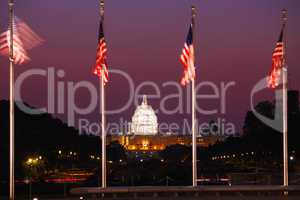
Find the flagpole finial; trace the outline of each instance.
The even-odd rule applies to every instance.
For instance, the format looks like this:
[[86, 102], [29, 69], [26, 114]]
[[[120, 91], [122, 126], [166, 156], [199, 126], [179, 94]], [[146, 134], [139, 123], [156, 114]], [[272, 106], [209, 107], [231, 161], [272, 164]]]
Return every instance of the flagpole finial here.
[[193, 4], [191, 7], [191, 18], [192, 26], [196, 25], [195, 24], [196, 12], [196, 8]]
[[287, 20], [287, 11], [288, 10], [284, 9], [282, 11], [282, 19], [284, 24], [286, 24]]
[[195, 18], [196, 14], [196, 8], [193, 4], [191, 7], [192, 13], [192, 18]]
[[14, 4], [13, 0], [9, 0], [8, 4], [10, 5], [8, 6], [13, 6]]
[[104, 14], [104, 0], [99, 0], [100, 2], [100, 15], [103, 20]]

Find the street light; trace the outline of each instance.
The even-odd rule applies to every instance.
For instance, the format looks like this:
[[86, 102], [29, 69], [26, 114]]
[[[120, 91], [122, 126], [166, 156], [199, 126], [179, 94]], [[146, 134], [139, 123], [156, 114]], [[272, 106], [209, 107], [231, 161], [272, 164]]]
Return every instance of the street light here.
[[26, 162], [27, 165], [31, 165], [33, 161], [32, 157], [31, 159], [30, 157]]

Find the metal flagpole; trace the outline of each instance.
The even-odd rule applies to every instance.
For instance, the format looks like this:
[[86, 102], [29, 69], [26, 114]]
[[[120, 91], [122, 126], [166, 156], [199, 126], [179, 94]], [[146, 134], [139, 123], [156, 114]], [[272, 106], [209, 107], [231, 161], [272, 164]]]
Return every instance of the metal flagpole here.
[[[106, 170], [106, 137], [105, 122], [106, 124], [105, 117], [105, 94], [104, 75], [104, 67], [102, 66], [100, 82], [101, 94], [101, 120], [102, 126], [101, 124], [102, 130], [102, 188], [106, 188], [107, 186], [107, 180], [106, 175], [107, 177]], [[102, 25], [103, 27], [104, 25], [104, 0], [100, 0], [100, 14]]]
[[9, 198], [10, 200], [14, 200], [14, 139], [15, 135], [14, 130], [14, 68], [13, 41], [13, 8], [14, 4], [13, 0], [9, 0], [8, 4], [9, 8], [9, 21], [10, 41], [9, 52], [10, 72], [10, 122], [10, 153], [9, 157], [10, 161], [10, 171], [9, 169], [10, 184], [9, 188], [10, 188]]
[[195, 130], [195, 80], [192, 80], [192, 162], [193, 182], [193, 187], [196, 187], [197, 185], [197, 140], [197, 136]]
[[[283, 170], [284, 182], [283, 180], [284, 186], [288, 186], [288, 177], [289, 179], [288, 170], [288, 120], [287, 99], [288, 79], [287, 81], [288, 74], [286, 64], [286, 58], [285, 39], [283, 39], [284, 44], [283, 51], [283, 66], [282, 75], [283, 81], [282, 85], [283, 89], [282, 91], [283, 99], [283, 125], [283, 164], [284, 162]], [[283, 24], [284, 28], [286, 28], [287, 16], [287, 12], [286, 10], [282, 10], [282, 14]]]
[[287, 69], [285, 66], [283, 69], [283, 154], [284, 164], [283, 168], [284, 182], [284, 186], [288, 186], [288, 177], [289, 179], [288, 170], [288, 129], [287, 131], [288, 127], [287, 119], [288, 121], [287, 104]]
[[101, 76], [102, 76], [100, 81], [101, 89], [101, 112], [102, 130], [102, 188], [106, 188], [107, 187], [106, 170], [106, 139], [105, 122], [105, 93], [104, 76], [104, 72], [105, 71], [101, 70]]
[[[193, 187], [196, 187], [197, 185], [197, 143], [196, 126], [196, 121], [195, 102], [196, 101], [195, 94], [195, 81], [196, 80], [192, 79], [192, 168], [193, 178], [192, 183]], [[193, 5], [192, 8], [192, 23], [193, 39], [193, 43], [194, 41], [195, 33], [194, 35], [195, 27], [195, 23], [196, 9]]]

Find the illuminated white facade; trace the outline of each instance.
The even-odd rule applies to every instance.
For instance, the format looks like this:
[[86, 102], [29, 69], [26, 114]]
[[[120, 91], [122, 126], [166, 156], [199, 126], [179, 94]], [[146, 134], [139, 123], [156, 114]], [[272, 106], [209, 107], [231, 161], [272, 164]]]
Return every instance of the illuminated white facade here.
[[156, 135], [158, 132], [158, 126], [157, 117], [154, 111], [150, 105], [149, 104], [148, 106], [146, 94], [145, 96], [144, 94], [142, 104], [137, 107], [132, 118], [132, 122], [130, 125], [130, 134], [139, 135]]

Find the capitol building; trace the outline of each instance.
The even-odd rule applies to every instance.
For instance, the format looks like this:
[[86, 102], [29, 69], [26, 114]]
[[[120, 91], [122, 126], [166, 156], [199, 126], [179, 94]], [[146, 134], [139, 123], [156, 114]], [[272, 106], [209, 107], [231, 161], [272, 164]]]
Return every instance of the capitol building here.
[[129, 124], [130, 134], [139, 135], [145, 135], [143, 136], [150, 135], [157, 135], [158, 131], [158, 126], [157, 117], [152, 107], [147, 103], [147, 98], [144, 94], [142, 103], [136, 109], [132, 118], [132, 122]]
[[[192, 144], [192, 139], [191, 135], [169, 134], [159, 132], [159, 126], [158, 119], [154, 110], [151, 105], [148, 104], [147, 97], [145, 94], [141, 103], [136, 109], [132, 117], [131, 121], [128, 125], [129, 129], [127, 133], [124, 133], [120, 135], [109, 135], [108, 133], [107, 139], [108, 143], [112, 142], [117, 141], [128, 151], [132, 151], [137, 152], [139, 151], [144, 152], [151, 152], [160, 151], [164, 150], [167, 146], [178, 144], [182, 145], [191, 146]], [[208, 146], [214, 144], [219, 140], [215, 137], [211, 136], [205, 137], [197, 137], [197, 145], [204, 146]]]

